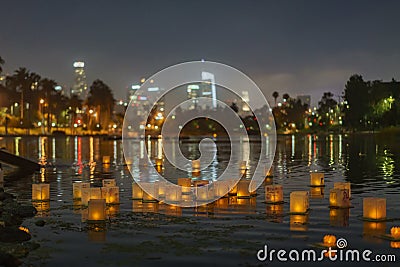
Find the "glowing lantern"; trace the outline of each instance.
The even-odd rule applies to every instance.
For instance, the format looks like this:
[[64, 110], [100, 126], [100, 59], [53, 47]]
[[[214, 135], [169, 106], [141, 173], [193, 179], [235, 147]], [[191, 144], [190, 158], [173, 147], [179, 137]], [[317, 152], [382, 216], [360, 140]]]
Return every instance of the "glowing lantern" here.
[[330, 205], [331, 207], [346, 208], [350, 207], [350, 201], [347, 189], [331, 189], [330, 192]]
[[240, 180], [237, 185], [237, 197], [240, 198], [250, 198], [251, 194], [249, 191], [249, 188], [250, 180], [248, 180], [242, 179], [244, 180]]
[[82, 191], [82, 196], [81, 201], [82, 199], [82, 205], [87, 206], [89, 201], [89, 200], [94, 199], [101, 199], [102, 197], [102, 195], [101, 188], [97, 187], [99, 188], [82, 188], [81, 193]]
[[165, 197], [166, 185], [165, 183], [161, 181], [157, 181], [158, 185], [158, 191], [159, 189], [158, 194], [159, 198], [161, 198]]
[[310, 182], [311, 186], [324, 186], [324, 173], [318, 172], [311, 172], [310, 175]]
[[247, 161], [241, 161], [240, 166], [240, 170], [248, 170], [248, 168]]
[[382, 220], [386, 219], [386, 199], [384, 198], [376, 198], [370, 197], [368, 198], [364, 198], [363, 201], [363, 216], [365, 219], [376, 220]]
[[200, 160], [198, 159], [196, 160], [192, 160], [192, 172], [200, 172], [201, 167]]
[[191, 193], [191, 178], [178, 178], [178, 182], [177, 180], [178, 185], [182, 187], [182, 194], [187, 194]]
[[106, 204], [119, 204], [119, 187], [115, 186], [110, 186], [106, 187], [102, 187], [101, 192], [102, 190], [102, 198], [106, 200]]
[[308, 224], [308, 215], [303, 215], [297, 214], [293, 215], [294, 214], [290, 215], [290, 231], [307, 231], [308, 229], [307, 222]]
[[267, 203], [279, 203], [283, 202], [283, 189], [282, 185], [269, 185], [265, 187], [265, 198]]
[[166, 187], [165, 200], [172, 203], [177, 203], [181, 201], [182, 199], [182, 187], [173, 185], [169, 185]]
[[396, 227], [392, 227], [391, 230], [391, 236], [395, 239], [400, 239], [400, 227], [394, 226]]
[[162, 167], [163, 165], [163, 159], [161, 158], [156, 158], [155, 161], [155, 165], [158, 167]]
[[224, 181], [220, 180], [222, 181], [218, 181], [215, 183], [214, 190], [215, 197], [221, 198], [226, 196], [228, 191], [229, 191], [229, 183], [228, 181]]
[[102, 162], [104, 165], [108, 165], [111, 164], [111, 160], [110, 156], [103, 156]]
[[336, 236], [334, 235], [325, 235], [323, 238], [323, 242], [324, 246], [331, 247], [337, 246], [336, 245]]
[[272, 165], [271, 166], [270, 168], [265, 167], [265, 177], [273, 177], [273, 175], [274, 169]]
[[90, 183], [76, 182], [74, 182], [73, 185], [73, 199], [81, 199], [82, 195], [82, 188], [90, 188]]
[[102, 182], [102, 186], [105, 187], [114, 187], [116, 186], [116, 182], [115, 179], [103, 179]]
[[142, 201], [145, 202], [158, 202], [157, 197], [158, 199], [158, 183], [142, 183], [143, 189], [143, 196]]
[[103, 221], [106, 219], [106, 203], [104, 199], [91, 199], [88, 204], [88, 222]]
[[334, 185], [334, 189], [344, 189], [348, 190], [348, 193], [350, 199], [351, 197], [351, 183], [347, 182], [335, 182]]
[[392, 241], [390, 244], [391, 248], [399, 249], [400, 247], [400, 242], [398, 241]]
[[142, 200], [143, 198], [143, 191], [142, 189], [137, 183], [133, 182], [132, 185], [132, 199], [135, 200]]
[[295, 191], [290, 194], [290, 212], [293, 213], [301, 213], [299, 214], [305, 213], [308, 211], [309, 207], [309, 195], [308, 191]]
[[49, 201], [50, 199], [50, 186], [51, 185], [42, 183], [40, 184], [32, 184], [32, 201]]
[[237, 194], [237, 184], [233, 186], [229, 192], [228, 195], [232, 196], [236, 196]]
[[109, 218], [115, 218], [118, 213], [119, 213], [120, 209], [119, 205], [111, 205], [106, 208], [106, 216]]
[[214, 197], [213, 190], [212, 191], [211, 187], [196, 187], [196, 200], [199, 201], [207, 201], [212, 198]]

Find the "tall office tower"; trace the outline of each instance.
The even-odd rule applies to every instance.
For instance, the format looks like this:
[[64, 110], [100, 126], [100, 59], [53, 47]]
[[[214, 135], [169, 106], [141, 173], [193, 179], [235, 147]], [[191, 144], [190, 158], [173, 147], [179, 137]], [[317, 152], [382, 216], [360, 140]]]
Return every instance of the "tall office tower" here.
[[199, 93], [200, 86], [197, 84], [189, 84], [187, 87], [187, 99], [190, 100], [191, 100], [191, 102], [188, 108], [192, 110], [197, 108]]
[[205, 97], [211, 97], [212, 99], [212, 108], [215, 109], [217, 108], [217, 99], [216, 90], [215, 79], [214, 74], [207, 72], [202, 72], [202, 77], [203, 85], [202, 96]]
[[86, 76], [84, 68], [85, 67], [85, 63], [80, 61], [77, 61], [73, 63], [75, 77], [74, 78], [74, 82], [73, 86], [71, 90], [71, 95], [77, 95], [80, 99], [84, 99], [87, 97], [88, 91], [88, 87], [86, 81]]

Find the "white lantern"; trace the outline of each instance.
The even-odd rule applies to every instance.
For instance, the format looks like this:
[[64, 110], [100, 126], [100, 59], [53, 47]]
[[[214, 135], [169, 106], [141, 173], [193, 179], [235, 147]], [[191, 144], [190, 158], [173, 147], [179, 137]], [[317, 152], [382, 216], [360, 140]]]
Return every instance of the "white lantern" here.
[[318, 172], [311, 172], [310, 175], [310, 182], [311, 186], [324, 186], [324, 173]]
[[82, 188], [90, 188], [90, 183], [86, 183], [78, 181], [73, 183], [73, 199], [81, 199], [82, 195]]
[[215, 197], [219, 198], [226, 197], [228, 195], [229, 189], [229, 184], [231, 184], [227, 181], [222, 180], [215, 182], [214, 187], [214, 193]]
[[335, 182], [334, 185], [334, 189], [344, 189], [348, 190], [349, 198], [351, 198], [351, 183], [349, 182]]
[[308, 191], [295, 191], [290, 194], [290, 212], [293, 213], [303, 214], [308, 212], [309, 206], [309, 195]]
[[347, 189], [331, 189], [330, 192], [330, 206], [332, 207], [345, 208], [349, 208], [350, 206], [350, 201], [348, 191]]
[[97, 187], [95, 188], [83, 188], [81, 189], [82, 195], [82, 199], [81, 197], [82, 203], [82, 205], [87, 206], [90, 199], [102, 199], [102, 197], [101, 188]]
[[32, 201], [49, 201], [50, 199], [50, 185], [48, 184], [41, 183], [39, 184], [32, 184]]
[[103, 199], [91, 199], [88, 204], [88, 222], [104, 221], [106, 218], [106, 201]]
[[182, 192], [183, 194], [187, 194], [191, 193], [191, 178], [178, 178], [178, 185], [182, 187]]
[[267, 185], [265, 188], [265, 195], [266, 203], [282, 203], [283, 201], [283, 189], [282, 185]]
[[177, 203], [181, 202], [182, 198], [182, 187], [173, 185], [168, 185], [167, 187], [166, 185], [165, 199], [167, 202], [172, 203]]
[[141, 187], [135, 182], [133, 182], [132, 185], [132, 199], [135, 200], [142, 200], [143, 198], [143, 191]]
[[386, 218], [386, 199], [384, 198], [379, 198], [369, 197], [363, 199], [363, 216], [365, 219], [374, 220], [385, 220]]
[[102, 198], [106, 200], [106, 204], [119, 204], [119, 187], [115, 186], [109, 186], [105, 187], [102, 187]]

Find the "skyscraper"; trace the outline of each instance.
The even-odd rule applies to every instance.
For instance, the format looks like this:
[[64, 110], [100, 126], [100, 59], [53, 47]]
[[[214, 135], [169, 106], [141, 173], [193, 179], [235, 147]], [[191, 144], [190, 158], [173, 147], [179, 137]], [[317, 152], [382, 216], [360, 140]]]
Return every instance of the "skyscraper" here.
[[76, 95], [81, 99], [85, 99], [87, 96], [88, 91], [88, 87], [86, 81], [86, 76], [84, 68], [85, 67], [85, 63], [81, 61], [77, 61], [73, 63], [74, 71], [74, 82], [73, 86], [71, 90], [71, 95]]

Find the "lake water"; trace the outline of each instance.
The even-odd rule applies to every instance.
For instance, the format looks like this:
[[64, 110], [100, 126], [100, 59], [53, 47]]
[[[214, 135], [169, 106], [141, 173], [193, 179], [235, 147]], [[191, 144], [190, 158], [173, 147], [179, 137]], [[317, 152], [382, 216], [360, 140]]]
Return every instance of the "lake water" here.
[[[132, 178], [125, 164], [120, 140], [109, 140], [98, 137], [8, 137], [0, 139], [0, 146], [11, 152], [37, 161], [46, 160], [48, 165], [39, 173], [8, 183], [7, 191], [18, 194], [19, 201], [28, 203], [31, 199], [31, 183], [41, 181], [50, 183], [50, 203], [38, 205], [39, 212], [36, 217], [25, 221], [23, 225], [29, 228], [33, 236], [32, 240], [41, 244], [40, 248], [30, 253], [24, 261], [26, 265], [41, 266], [158, 266], [183, 265], [199, 266], [212, 263], [218, 266], [271, 266], [271, 263], [257, 261], [256, 253], [266, 245], [271, 249], [321, 249], [319, 245], [325, 235], [330, 234], [346, 239], [350, 249], [370, 249], [374, 254], [395, 254], [400, 261], [399, 243], [383, 239], [382, 235], [389, 233], [391, 227], [400, 224], [400, 136], [392, 135], [355, 134], [351, 135], [307, 135], [279, 136], [274, 163], [274, 177], [269, 181], [284, 187], [284, 204], [274, 206], [265, 204], [264, 185], [257, 190], [257, 196], [250, 199], [225, 198], [207, 206], [182, 209], [158, 203], [143, 203], [131, 200], [131, 188]], [[72, 199], [72, 181], [89, 181], [95, 186], [100, 186], [103, 178], [115, 178], [120, 189], [121, 204], [107, 209], [110, 217], [104, 229], [89, 227], [82, 219], [82, 211]], [[362, 199], [366, 197], [383, 197], [387, 199], [387, 222], [362, 221]], [[351, 182], [352, 196], [350, 209], [329, 209], [329, 191], [335, 182]], [[215, 162], [197, 178], [215, 180], [226, 166], [230, 155], [229, 144], [220, 141]], [[310, 212], [305, 216], [289, 215], [289, 192], [305, 190], [310, 191]], [[325, 188], [311, 188], [309, 185], [311, 169], [325, 172]], [[179, 171], [167, 164], [161, 173], [173, 181], [180, 177], [191, 177], [191, 173]], [[192, 158], [198, 157], [197, 143], [193, 142], [182, 142], [181, 147], [184, 154]], [[151, 149], [150, 154], [154, 158], [161, 153], [158, 140], [149, 141]], [[259, 143], [251, 142], [250, 165], [256, 161]], [[275, 257], [272, 266], [304, 266], [305, 263], [278, 262]], [[339, 266], [354, 266], [354, 262], [331, 262], [326, 258], [324, 264]], [[139, 163], [145, 145], [138, 143], [135, 157]], [[102, 166], [102, 158], [106, 155], [111, 157], [111, 167]], [[136, 170], [141, 179], [152, 178], [152, 174]], [[374, 263], [370, 266], [398, 266], [398, 263]], [[39, 218], [46, 221], [45, 227], [39, 227], [34, 224]], [[323, 263], [306, 263], [317, 266]]]

